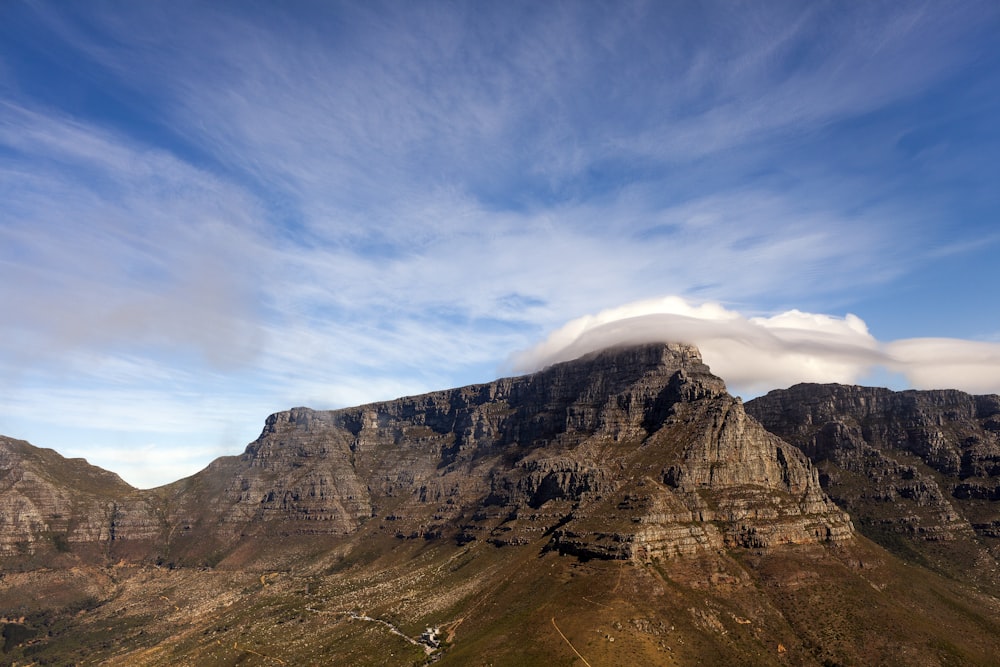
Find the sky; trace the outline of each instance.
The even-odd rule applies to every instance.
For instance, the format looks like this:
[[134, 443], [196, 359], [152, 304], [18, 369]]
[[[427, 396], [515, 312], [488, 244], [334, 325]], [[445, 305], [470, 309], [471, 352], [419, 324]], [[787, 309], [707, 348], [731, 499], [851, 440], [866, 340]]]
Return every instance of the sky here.
[[101, 465], [143, 489], [191, 475], [217, 456], [240, 453], [259, 433], [268, 414], [295, 406], [331, 409], [527, 373], [611, 343], [666, 340], [695, 343], [732, 392], [746, 398], [805, 380], [1000, 393], [1000, 37], [1000, 4], [993, 2], [682, 2], [184, 2], [0, 0], [0, 433]]

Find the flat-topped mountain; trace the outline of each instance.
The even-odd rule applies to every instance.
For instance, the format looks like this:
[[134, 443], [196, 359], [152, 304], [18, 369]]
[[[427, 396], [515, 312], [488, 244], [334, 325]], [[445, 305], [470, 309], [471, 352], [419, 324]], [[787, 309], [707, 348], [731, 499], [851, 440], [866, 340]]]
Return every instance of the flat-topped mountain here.
[[[763, 429], [689, 345], [653, 344], [604, 350], [525, 376], [328, 412], [297, 408], [269, 416], [260, 436], [239, 456], [223, 457], [192, 477], [143, 492], [92, 466], [12, 439], [0, 439], [0, 623], [1, 649], [12, 663], [133, 665], [414, 664], [740, 664], [989, 664], [1000, 651], [1000, 602], [968, 577], [950, 578], [904, 562], [854, 532], [851, 517], [824, 492], [821, 480], [836, 494], [826, 462], [817, 469], [798, 447]], [[815, 450], [794, 428], [789, 436]]]
[[189, 563], [217, 562], [242, 541], [293, 535], [349, 535], [370, 524], [397, 537], [518, 544], [549, 534], [552, 548], [589, 557], [639, 559], [733, 546], [758, 547], [849, 538], [851, 521], [823, 495], [814, 469], [800, 452], [763, 430], [710, 372], [694, 347], [662, 344], [607, 350], [527, 376], [352, 408], [322, 412], [299, 408], [269, 416], [261, 436], [240, 456], [220, 459], [195, 476], [153, 491], [140, 492], [77, 461], [59, 464], [71, 472], [54, 477], [39, 456], [17, 455], [31, 447], [23, 443], [6, 446], [8, 458], [21, 462], [7, 474], [9, 488], [0, 503], [16, 502], [3, 515], [15, 517], [0, 545], [5, 556], [53, 550], [149, 559]]

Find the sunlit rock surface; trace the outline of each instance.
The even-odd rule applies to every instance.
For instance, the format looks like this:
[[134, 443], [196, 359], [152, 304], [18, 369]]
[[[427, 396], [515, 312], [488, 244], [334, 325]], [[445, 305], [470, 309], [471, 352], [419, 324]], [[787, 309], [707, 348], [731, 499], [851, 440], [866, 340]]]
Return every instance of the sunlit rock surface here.
[[[822, 493], [816, 472], [801, 452], [762, 429], [703, 363], [697, 348], [670, 343], [605, 350], [526, 376], [335, 411], [295, 409], [270, 416], [260, 436], [241, 456], [222, 458], [192, 477], [153, 491], [136, 491], [111, 474], [49, 453], [43, 461], [28, 444], [4, 440], [3, 553], [9, 555], [86, 545], [109, 558], [216, 559], [240, 541], [299, 535], [349, 535], [371, 524], [401, 538], [480, 540], [499, 546], [520, 544], [550, 535], [552, 548], [589, 557], [643, 559], [731, 547], [765, 548], [782, 544], [848, 539], [852, 532], [850, 519]], [[48, 459], [59, 460], [63, 476], [51, 476]]]

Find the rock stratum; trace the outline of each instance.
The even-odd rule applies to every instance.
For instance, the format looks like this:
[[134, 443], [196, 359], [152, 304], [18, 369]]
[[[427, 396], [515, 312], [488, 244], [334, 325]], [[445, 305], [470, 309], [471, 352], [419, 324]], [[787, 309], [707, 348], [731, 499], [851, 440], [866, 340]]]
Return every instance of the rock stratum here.
[[995, 584], [1000, 541], [1000, 395], [975, 396], [955, 390], [906, 391], [896, 392], [881, 388], [837, 385], [799, 384], [785, 390], [775, 390], [746, 404], [747, 411], [773, 432], [802, 449], [818, 467], [825, 490], [854, 518], [863, 534], [889, 548], [945, 570], [985, 575]]
[[111, 473], [20, 441], [0, 437], [0, 664], [212, 665], [470, 665], [634, 664], [847, 665], [991, 665], [1000, 653], [1000, 607], [995, 540], [1000, 401], [952, 392], [896, 393], [855, 387], [798, 386], [741, 404], [688, 344], [653, 344], [604, 350], [525, 376], [339, 410], [294, 409], [269, 416], [261, 434], [241, 455], [218, 459], [196, 475], [157, 489], [136, 490]]
[[299, 408], [269, 416], [261, 436], [239, 457], [222, 458], [192, 477], [150, 492], [132, 489], [112, 474], [8, 438], [0, 441], [0, 556], [76, 551], [113, 560], [141, 558], [182, 562], [217, 561], [243, 541], [300, 535], [348, 536], [369, 524], [402, 539], [482, 540], [497, 545], [525, 544], [549, 535], [552, 549], [587, 557], [639, 560], [733, 547], [757, 548], [851, 538], [851, 520], [827, 498], [807, 457], [748, 418], [740, 401], [728, 395], [723, 381], [712, 375], [694, 347], [670, 344], [608, 350], [526, 376], [341, 410], [321, 411]]

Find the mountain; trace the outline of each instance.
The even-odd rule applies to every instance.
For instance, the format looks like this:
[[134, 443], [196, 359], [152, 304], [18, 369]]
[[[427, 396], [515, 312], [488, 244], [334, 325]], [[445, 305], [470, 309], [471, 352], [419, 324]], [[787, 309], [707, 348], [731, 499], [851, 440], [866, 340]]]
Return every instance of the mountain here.
[[894, 392], [887, 389], [836, 385], [800, 384], [750, 401], [745, 408], [769, 430], [801, 448], [818, 467], [824, 488], [842, 508], [849, 512], [863, 534], [902, 556], [952, 575], [967, 578], [998, 592], [997, 573], [1000, 569], [1000, 402], [1000, 395], [975, 396], [952, 390]]
[[526, 376], [335, 411], [299, 408], [269, 416], [260, 437], [239, 456], [221, 458], [190, 478], [149, 491], [135, 490], [110, 473], [9, 438], [0, 440], [1, 615], [4, 654], [12, 661], [45, 664], [424, 664], [695, 664], [891, 664], [988, 664], [1000, 651], [1000, 603], [975, 582], [901, 560], [855, 532], [851, 517], [823, 491], [820, 472], [798, 448], [764, 429], [687, 345], [655, 344], [605, 350]]
[[30, 557], [39, 553], [67, 553], [72, 549], [70, 541], [88, 547], [87, 551], [101, 550], [115, 540], [118, 527], [130, 512], [121, 508], [137, 508], [140, 518], [132, 523], [155, 523], [155, 511], [143, 494], [127, 484], [115, 474], [90, 465], [84, 459], [66, 459], [53, 450], [37, 448], [25, 442], [0, 436], [0, 556]]
[[[530, 543], [538, 535], [551, 535], [551, 548], [583, 556], [633, 560], [733, 546], [765, 547], [776, 542], [804, 543], [848, 538], [851, 521], [822, 494], [817, 475], [803, 455], [746, 418], [741, 403], [727, 394], [723, 382], [711, 374], [693, 346], [652, 345], [598, 353], [527, 376], [336, 411], [320, 412], [299, 408], [269, 416], [261, 436], [239, 457], [220, 458], [195, 476], [150, 492], [139, 492], [100, 474], [80, 461], [46, 465], [55, 455], [25, 457], [26, 443], [8, 447], [8, 457], [29, 474], [17, 480], [11, 466], [11, 491], [2, 498], [37, 508], [31, 519], [9, 526], [4, 554], [44, 551], [51, 544], [64, 550], [97, 545], [111, 558], [143, 556], [192, 564], [219, 559], [240, 542], [292, 536], [348, 536], [375, 522], [383, 532], [405, 538], [448, 538], [460, 544], [479, 539], [498, 545]], [[72, 507], [55, 500], [63, 495], [77, 499]], [[22, 517], [15, 507], [4, 513]]]

